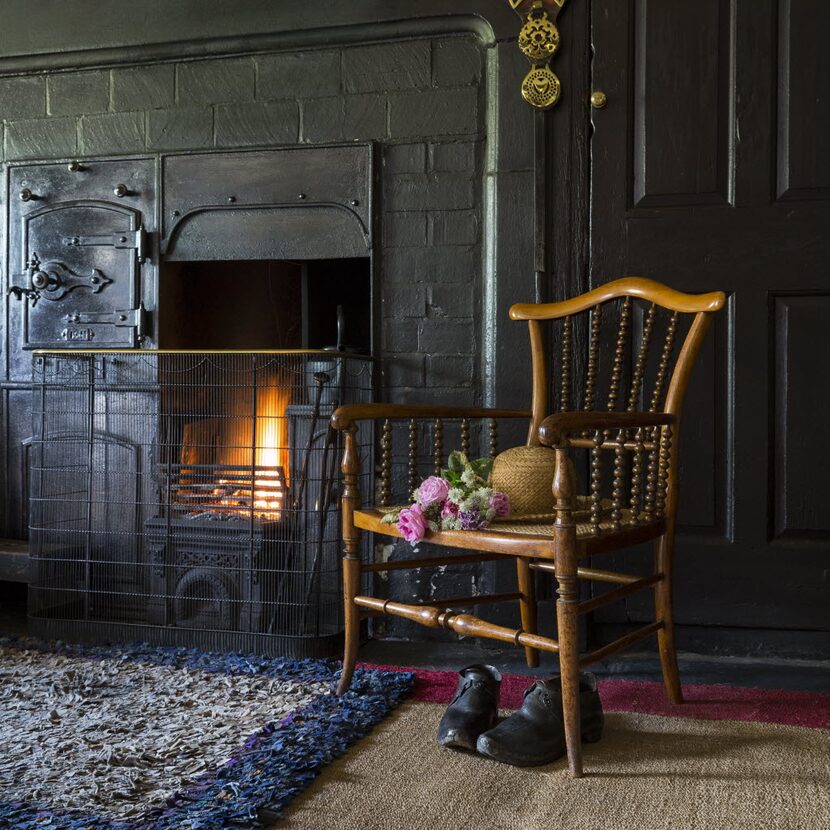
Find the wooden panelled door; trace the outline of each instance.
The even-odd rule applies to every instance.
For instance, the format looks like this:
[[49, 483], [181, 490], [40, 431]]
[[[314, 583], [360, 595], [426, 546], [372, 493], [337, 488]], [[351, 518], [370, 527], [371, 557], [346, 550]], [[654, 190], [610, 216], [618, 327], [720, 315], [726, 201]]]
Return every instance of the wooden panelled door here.
[[[726, 290], [731, 300], [709, 335], [687, 399], [681, 438], [680, 524], [676, 559], [675, 604], [681, 646], [766, 651], [830, 656], [830, 439], [830, 138], [830, 2], [814, 0], [593, 0], [591, 8], [593, 48], [592, 85], [607, 94], [607, 106], [592, 110], [590, 241], [590, 287], [620, 275], [650, 276], [684, 291]], [[596, 618], [598, 630], [647, 619], [645, 609], [631, 602], [623, 612]]]

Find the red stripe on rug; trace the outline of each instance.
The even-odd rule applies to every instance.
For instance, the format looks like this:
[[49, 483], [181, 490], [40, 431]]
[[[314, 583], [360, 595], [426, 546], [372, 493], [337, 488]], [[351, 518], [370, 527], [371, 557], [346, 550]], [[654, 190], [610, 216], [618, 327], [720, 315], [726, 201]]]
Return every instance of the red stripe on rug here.
[[[684, 705], [674, 705], [668, 701], [661, 683], [654, 682], [608, 679], [599, 682], [600, 696], [605, 710], [697, 719], [749, 721], [830, 729], [830, 694], [790, 690], [777, 690], [718, 685], [683, 685]], [[412, 698], [424, 702], [449, 703], [457, 684], [458, 676], [455, 672], [360, 664], [364, 667], [392, 671], [411, 671], [417, 675]], [[521, 705], [524, 690], [532, 683], [533, 677], [504, 674], [501, 686], [500, 706], [513, 710]]]

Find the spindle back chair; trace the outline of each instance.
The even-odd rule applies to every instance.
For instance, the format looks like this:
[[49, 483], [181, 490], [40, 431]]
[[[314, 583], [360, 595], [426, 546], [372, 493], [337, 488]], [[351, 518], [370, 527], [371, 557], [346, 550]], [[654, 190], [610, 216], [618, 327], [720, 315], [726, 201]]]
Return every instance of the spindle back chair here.
[[[531, 346], [532, 398], [530, 411], [400, 404], [347, 405], [336, 410], [331, 426], [344, 432], [342, 515], [344, 550], [345, 651], [339, 693], [349, 688], [357, 652], [361, 617], [389, 614], [465, 636], [486, 637], [524, 647], [529, 666], [538, 666], [539, 650], [558, 653], [563, 693], [563, 715], [571, 774], [582, 776], [578, 670], [657, 632], [665, 689], [673, 703], [683, 702], [674, 645], [672, 602], [672, 558], [678, 494], [677, 443], [682, 405], [692, 368], [713, 315], [726, 302], [723, 292], [689, 295], [644, 278], [619, 279], [572, 299], [557, 303], [513, 305], [510, 319], [528, 322]], [[476, 551], [405, 560], [363, 563], [359, 555], [362, 530], [399, 537], [397, 527], [381, 522], [392, 503], [395, 480], [407, 483], [407, 497], [420, 481], [419, 442], [425, 434], [431, 442], [429, 465], [441, 473], [452, 422], [458, 448], [485, 447], [496, 456], [500, 420], [529, 418], [527, 444], [551, 447], [555, 454], [551, 521], [531, 524], [508, 520], [477, 531], [438, 531], [426, 539], [432, 545]], [[405, 603], [359, 592], [364, 577], [379, 572], [480, 562], [512, 556], [517, 566], [517, 592], [436, 599]], [[645, 589], [654, 590], [655, 620], [616, 641], [579, 655], [578, 617]], [[361, 467], [356, 437], [360, 421], [381, 421], [379, 507], [361, 507], [358, 480]], [[583, 566], [579, 560], [649, 541], [655, 544], [654, 572], [640, 576]], [[557, 639], [538, 635], [534, 570], [554, 575], [557, 582]], [[522, 627], [515, 630], [454, 609], [505, 601], [519, 601]], [[553, 342], [559, 346], [554, 414], [549, 414], [548, 364], [542, 322], [559, 325]], [[578, 579], [615, 584], [613, 589], [580, 601]], [[587, 452], [587, 494], [581, 494], [572, 452]], [[405, 444], [405, 465], [395, 463], [396, 434]], [[588, 355], [578, 361], [575, 342], [583, 339]], [[675, 358], [676, 346], [683, 321], [689, 322]], [[473, 428], [480, 421], [489, 421], [488, 431]], [[610, 469], [604, 470], [603, 457], [610, 456]]]

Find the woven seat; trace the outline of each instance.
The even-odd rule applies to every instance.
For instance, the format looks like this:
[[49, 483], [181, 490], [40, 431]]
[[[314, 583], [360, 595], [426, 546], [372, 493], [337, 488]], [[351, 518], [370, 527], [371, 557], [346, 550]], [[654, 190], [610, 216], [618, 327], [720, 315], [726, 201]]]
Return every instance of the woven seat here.
[[[634, 532], [644, 540], [657, 537], [662, 533], [664, 524], [661, 519], [649, 518], [639, 512], [635, 522], [633, 510], [620, 509], [619, 527], [615, 527], [612, 517], [613, 506], [610, 499], [601, 500], [600, 522], [598, 526], [590, 521], [590, 496], [576, 496], [575, 503], [577, 508], [573, 513], [577, 539], [584, 544], [581, 555], [589, 555], [592, 551], [590, 541], [601, 539], [603, 547], [617, 534], [625, 535]], [[476, 549], [500, 552], [505, 546], [499, 542], [507, 536], [511, 544], [519, 538], [527, 541], [530, 546], [527, 551], [537, 551], [536, 555], [550, 557], [554, 556], [554, 518], [552, 514], [549, 521], [526, 521], [496, 520], [486, 531], [486, 538], [476, 535]], [[355, 513], [355, 524], [362, 529], [390, 536], [401, 537], [396, 527], [382, 522], [384, 514], [402, 509], [400, 505], [393, 507], [363, 508]], [[440, 531], [428, 535], [424, 541], [431, 544], [462, 548], [470, 546], [470, 531]]]
[[[569, 767], [575, 778], [582, 775], [579, 688], [579, 670], [656, 633], [665, 688], [672, 703], [682, 702], [674, 639], [671, 593], [673, 546], [678, 487], [677, 437], [682, 404], [691, 370], [712, 316], [726, 301], [722, 292], [688, 296], [646, 279], [625, 277], [565, 302], [511, 307], [510, 317], [529, 324], [531, 345], [532, 401], [530, 410], [395, 404], [347, 405], [335, 410], [331, 425], [344, 433], [342, 513], [345, 632], [344, 662], [338, 692], [348, 690], [357, 656], [363, 616], [392, 615], [462, 636], [485, 637], [524, 648], [529, 667], [538, 666], [540, 650], [558, 654], [561, 675], [563, 712]], [[425, 474], [441, 475], [447, 456], [445, 445], [470, 455], [475, 445], [495, 460], [490, 485], [507, 495], [517, 514], [480, 529], [429, 532], [424, 541], [430, 557], [412, 551], [370, 562], [361, 560], [362, 531], [400, 538], [397, 526], [381, 521], [390, 508], [360, 505], [361, 455], [357, 425], [367, 421], [381, 424], [378, 459], [377, 499], [385, 506], [410, 497]], [[517, 591], [419, 601], [372, 595], [369, 577], [375, 573], [491, 562], [509, 556], [515, 562]], [[654, 590], [655, 620], [587, 653], [580, 653], [580, 617], [643, 590]], [[596, 568], [594, 557], [648, 541], [655, 544], [654, 572], [638, 575]], [[536, 574], [557, 579], [556, 639], [537, 634]], [[509, 601], [518, 602], [522, 627], [515, 629], [460, 610]], [[498, 422], [507, 419], [529, 419], [527, 446], [498, 453]], [[559, 330], [547, 342], [560, 345], [555, 395], [549, 394], [543, 321], [551, 321]], [[610, 583], [612, 589], [592, 594], [578, 590], [578, 579]], [[418, 447], [426, 436], [432, 445], [419, 461]], [[587, 350], [587, 360], [573, 358], [578, 344]], [[580, 477], [572, 456], [582, 452]]]

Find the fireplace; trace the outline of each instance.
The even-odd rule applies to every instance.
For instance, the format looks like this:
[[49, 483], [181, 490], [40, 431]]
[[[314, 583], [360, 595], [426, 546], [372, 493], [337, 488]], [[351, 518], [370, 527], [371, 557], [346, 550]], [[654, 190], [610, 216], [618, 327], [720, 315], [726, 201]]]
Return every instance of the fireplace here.
[[204, 351], [40, 352], [35, 357], [35, 433], [32, 446], [30, 617], [37, 632], [47, 636], [114, 637], [252, 650], [301, 657], [336, 652], [341, 625], [338, 440], [327, 424], [334, 408], [342, 403], [369, 401], [372, 393], [372, 361], [368, 357], [332, 350], [223, 352]]
[[[289, 36], [268, 44], [200, 42], [199, 52], [171, 50], [162, 60], [128, 49], [97, 56], [93, 66], [73, 65], [74, 56], [52, 51], [48, 60], [66, 59], [74, 83], [66, 87], [64, 71], [24, 68], [3, 79], [4, 91], [26, 111], [5, 111], [3, 239], [0, 262], [5, 287], [2, 379], [4, 442], [0, 448], [5, 536], [23, 540], [38, 506], [29, 503], [39, 436], [32, 426], [32, 395], [40, 396], [39, 375], [32, 376], [32, 352], [39, 349], [246, 350], [315, 348], [336, 345], [336, 308], [342, 304], [346, 323], [342, 342], [372, 356], [376, 400], [472, 404], [488, 402], [494, 393], [489, 357], [498, 340], [487, 337], [507, 300], [495, 273], [532, 273], [524, 236], [514, 229], [530, 222], [529, 145], [516, 130], [530, 115], [516, 96], [495, 96], [525, 59], [501, 39], [514, 32], [512, 13], [501, 10], [502, 31], [497, 39], [481, 15], [392, 16], [378, 28], [374, 13], [349, 8], [340, 21], [360, 20], [360, 25], [314, 27], [316, 46]], [[95, 415], [96, 449], [148, 471], [150, 463], [119, 433], [117, 419]], [[225, 606], [182, 602], [169, 619], [190, 619], [196, 632]], [[54, 96], [104, 86], [103, 111]], [[224, 595], [220, 581], [190, 577], [194, 595]], [[126, 587], [112, 612], [134, 621]], [[134, 533], [149, 534], [155, 513], [133, 520]], [[441, 577], [443, 589], [452, 594], [461, 590], [452, 571]], [[275, 5], [266, 15], [286, 33]], [[111, 394], [96, 382], [96, 399]], [[276, 299], [290, 307], [280, 314]], [[405, 590], [422, 591], [416, 581]]]
[[[62, 192], [28, 221], [27, 250], [45, 252], [22, 299], [30, 332], [37, 332], [34, 371], [34, 424], [30, 447], [30, 615], [34, 630], [44, 634], [136, 638], [302, 656], [334, 653], [341, 630], [337, 442], [327, 423], [336, 405], [373, 398], [372, 147], [365, 145], [171, 156], [164, 157], [161, 235], [144, 239], [130, 276], [100, 253], [113, 240], [94, 227], [73, 225], [79, 199]], [[141, 350], [65, 349], [68, 343], [117, 344], [119, 309], [109, 309], [108, 300], [140, 294], [110, 290], [149, 268], [158, 271], [152, 315], [139, 308]], [[64, 169], [24, 180], [40, 195], [50, 195], [49, 180], [78, 189], [97, 185], [98, 165], [88, 164], [82, 173]], [[119, 162], [126, 193], [115, 200], [143, 197], [145, 163]], [[69, 281], [56, 263], [80, 277], [102, 260], [95, 287]], [[101, 206], [101, 223], [111, 222], [109, 207]], [[54, 276], [39, 289], [41, 271]], [[138, 228], [148, 218], [132, 216]], [[95, 313], [82, 309], [94, 299]]]

